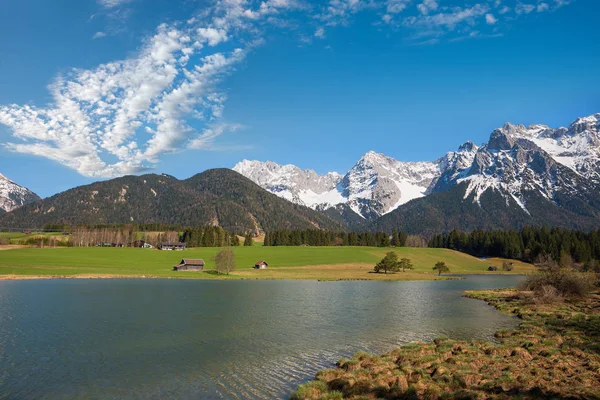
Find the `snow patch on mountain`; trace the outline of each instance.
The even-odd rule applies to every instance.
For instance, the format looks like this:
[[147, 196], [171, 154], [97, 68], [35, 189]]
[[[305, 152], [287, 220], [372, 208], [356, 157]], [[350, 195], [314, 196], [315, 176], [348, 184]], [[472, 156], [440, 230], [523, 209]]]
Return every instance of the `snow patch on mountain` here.
[[40, 199], [38, 196], [29, 190], [15, 183], [0, 173], [0, 209], [9, 212], [26, 204]]
[[527, 128], [522, 125], [513, 125], [510, 134], [516, 137], [530, 140], [553, 157], [553, 159], [584, 177], [600, 182], [600, 113], [585, 117], [579, 118], [566, 128], [564, 127], [554, 129], [544, 125], [531, 125]]

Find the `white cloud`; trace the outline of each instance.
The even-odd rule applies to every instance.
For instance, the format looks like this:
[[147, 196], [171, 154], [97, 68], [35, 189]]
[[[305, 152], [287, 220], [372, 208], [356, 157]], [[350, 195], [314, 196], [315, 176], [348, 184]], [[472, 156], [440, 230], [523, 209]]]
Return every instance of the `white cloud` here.
[[391, 23], [395, 15], [396, 15], [404, 11], [412, 0], [385, 0], [385, 13], [382, 17], [383, 22], [387, 24]]
[[549, 5], [546, 3], [539, 3], [537, 6], [537, 12], [541, 12], [548, 11], [549, 9]]
[[325, 29], [321, 27], [320, 27], [318, 28], [317, 28], [314, 34], [315, 37], [323, 39], [324, 37], [325, 39]]
[[319, 16], [320, 19], [330, 26], [345, 25], [349, 23], [350, 16], [364, 9], [375, 5], [376, 4], [365, 0], [330, 0], [325, 8], [325, 9]]
[[225, 29], [205, 28], [200, 28], [197, 30], [201, 42], [207, 42], [211, 46], [215, 46], [220, 43], [228, 40], [227, 32]]
[[397, 14], [405, 10], [411, 0], [387, 0], [385, 5], [386, 7], [386, 13], [391, 14]]
[[208, 127], [198, 136], [198, 137], [189, 142], [189, 147], [193, 149], [199, 149], [201, 148], [206, 149], [212, 147], [214, 140], [219, 136], [227, 132], [234, 132], [239, 130], [243, 128], [243, 126], [239, 124], [220, 124]]
[[487, 13], [485, 17], [486, 21], [487, 24], [492, 25], [496, 24], [497, 20], [497, 18], [492, 14]]
[[421, 14], [425, 15], [429, 14], [429, 12], [438, 10], [438, 5], [437, 1], [433, 0], [423, 0], [423, 2], [417, 6], [417, 7]]
[[133, 0], [98, 0], [98, 3], [102, 6], [109, 9], [114, 8], [123, 4], [131, 2]]
[[448, 12], [443, 12], [435, 14], [409, 17], [405, 19], [405, 25], [411, 27], [428, 27], [432, 29], [445, 28], [453, 30], [456, 25], [465, 22], [473, 23], [474, 18], [483, 16], [488, 12], [489, 8], [487, 5], [477, 4], [472, 7], [464, 9], [457, 7]]
[[528, 4], [522, 3], [519, 2], [515, 8], [515, 12], [518, 14], [528, 14], [535, 10], [536, 6], [532, 4]]
[[108, 35], [104, 32], [100, 31], [94, 34], [92, 38], [95, 39], [103, 38], [104, 37]]

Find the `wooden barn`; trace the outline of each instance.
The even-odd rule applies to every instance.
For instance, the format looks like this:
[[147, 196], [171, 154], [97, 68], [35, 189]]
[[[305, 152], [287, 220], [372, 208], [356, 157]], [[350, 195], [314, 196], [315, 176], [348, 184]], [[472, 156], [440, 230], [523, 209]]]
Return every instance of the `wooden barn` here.
[[174, 251], [181, 251], [186, 250], [187, 246], [186, 243], [162, 243], [160, 247], [161, 250]]
[[263, 260], [264, 261], [259, 261], [254, 265], [254, 269], [266, 269], [268, 268], [268, 264], [267, 262]]
[[202, 259], [182, 259], [180, 263], [172, 268], [175, 271], [203, 271], [203, 269], [205, 265], [205, 261]]

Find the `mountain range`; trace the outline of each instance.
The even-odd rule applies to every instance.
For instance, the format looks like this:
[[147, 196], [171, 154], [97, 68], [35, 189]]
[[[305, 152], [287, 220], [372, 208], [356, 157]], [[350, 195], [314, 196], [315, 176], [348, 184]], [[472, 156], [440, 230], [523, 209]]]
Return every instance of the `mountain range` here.
[[[356, 224], [356, 215], [363, 219], [363, 224], [375, 229], [389, 230], [399, 228], [414, 233], [434, 233], [459, 228], [470, 230], [478, 228], [516, 228], [527, 224], [564, 226], [586, 229], [599, 226], [600, 207], [597, 199], [600, 187], [600, 113], [575, 120], [570, 126], [553, 129], [544, 125], [532, 125], [528, 127], [508, 123], [492, 132], [488, 142], [478, 146], [470, 141], [432, 162], [402, 162], [372, 151], [365, 154], [346, 174], [330, 173], [323, 175], [291, 165], [282, 166], [271, 162], [250, 161], [244, 160], [233, 168], [268, 190], [291, 201], [330, 213], [345, 213], [346, 225]], [[349, 215], [349, 208], [355, 215]]]
[[600, 226], [600, 113], [575, 120], [567, 127], [553, 128], [543, 125], [515, 125], [508, 123], [492, 132], [488, 141], [479, 147], [470, 141], [433, 161], [403, 162], [369, 150], [346, 174], [333, 172], [323, 175], [291, 165], [281, 165], [268, 161], [241, 161], [231, 170], [211, 170], [182, 181], [166, 175], [128, 176], [73, 189], [42, 201], [33, 193], [4, 178], [0, 177], [0, 208], [9, 213], [0, 218], [0, 226], [40, 226], [47, 222], [96, 223], [157, 222], [185, 224], [219, 224], [225, 227], [241, 227], [258, 231], [284, 227], [293, 228], [318, 227], [328, 229], [386, 230], [400, 229], [410, 233], [432, 234], [453, 229], [510, 229], [530, 225], [544, 225], [588, 229]]

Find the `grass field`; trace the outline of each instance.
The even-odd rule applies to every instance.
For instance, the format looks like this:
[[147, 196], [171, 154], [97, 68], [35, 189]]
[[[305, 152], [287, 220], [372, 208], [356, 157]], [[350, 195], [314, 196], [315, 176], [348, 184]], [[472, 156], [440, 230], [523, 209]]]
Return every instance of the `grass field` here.
[[[144, 249], [122, 248], [22, 248], [0, 251], [0, 279], [35, 277], [118, 277], [133, 276], [216, 279], [310, 279], [327, 280], [350, 279], [377, 279], [396, 280], [437, 279], [431, 268], [438, 261], [445, 261], [453, 274], [485, 274], [488, 266], [493, 265], [501, 267], [503, 260], [499, 259], [480, 260], [466, 254], [444, 249], [399, 248], [394, 250], [402, 257], [410, 258], [415, 267], [415, 271], [392, 274], [376, 274], [371, 272], [375, 263], [391, 249], [363, 247], [235, 247], [237, 269], [228, 277], [218, 276], [211, 271], [215, 267], [212, 259], [219, 249], [215, 248], [188, 249], [182, 252], [172, 252]], [[172, 266], [178, 264], [182, 258], [203, 258], [207, 264], [205, 272], [172, 272]], [[516, 262], [513, 273], [529, 273], [535, 269], [532, 265]], [[266, 260], [270, 267], [266, 270], [255, 270], [251, 267], [259, 260]]]

